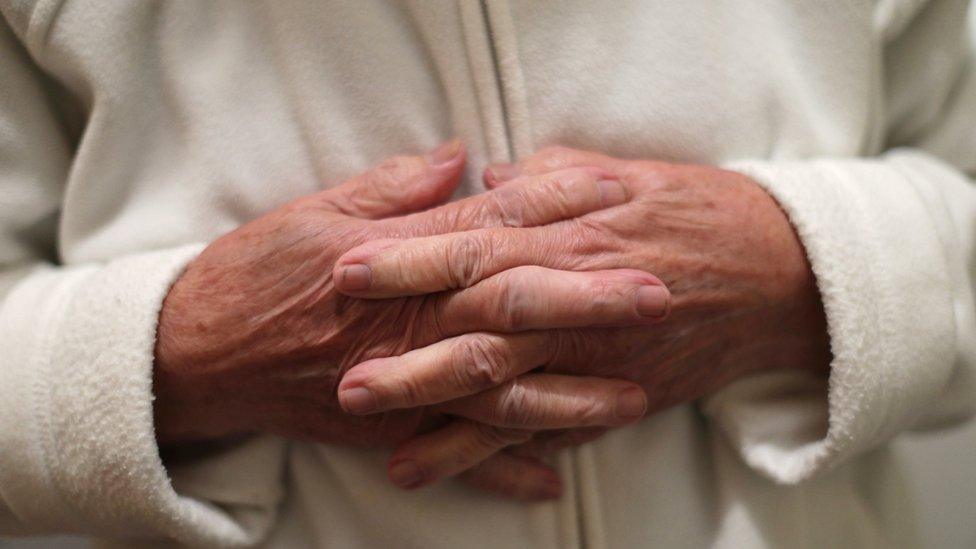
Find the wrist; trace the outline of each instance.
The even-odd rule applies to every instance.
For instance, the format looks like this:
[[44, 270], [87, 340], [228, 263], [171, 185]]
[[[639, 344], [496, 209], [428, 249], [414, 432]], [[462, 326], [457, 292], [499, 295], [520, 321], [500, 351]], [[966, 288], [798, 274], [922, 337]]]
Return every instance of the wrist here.
[[199, 347], [187, 326], [191, 317], [181, 278], [172, 288], [164, 300], [159, 317], [154, 355], [152, 389], [154, 397], [153, 410], [157, 443], [164, 444], [214, 439], [241, 432], [239, 428], [227, 421], [234, 416], [222, 412], [221, 392], [217, 388], [215, 373], [208, 374], [205, 364], [201, 363], [202, 354], [193, 349]]
[[783, 340], [786, 344], [784, 351], [785, 364], [795, 368], [825, 375], [828, 374], [832, 356], [826, 316], [816, 277], [807, 258], [806, 253], [798, 236], [784, 214], [783, 222], [789, 229], [788, 253], [784, 254], [783, 262], [793, 265], [786, 270], [794, 275], [789, 277], [790, 284], [780, 307], [782, 313], [776, 321]]
[[816, 278], [801, 240], [789, 218], [778, 202], [757, 183], [750, 179], [753, 189], [763, 193], [766, 214], [756, 216], [746, 222], [759, 223], [758, 230], [766, 238], [758, 240], [765, 245], [756, 247], [767, 250], [757, 259], [768, 267], [764, 286], [772, 306], [765, 318], [762, 332], [772, 336], [772, 347], [777, 350], [775, 360], [769, 363], [771, 367], [782, 367], [804, 370], [826, 375], [832, 358], [826, 317]]
[[811, 272], [811, 282], [797, 301], [803, 304], [797, 314], [799, 322], [798, 331], [802, 336], [804, 344], [798, 350], [798, 359], [795, 364], [802, 369], [825, 375], [829, 374], [830, 365], [832, 358], [827, 320], [823, 305], [821, 296]]

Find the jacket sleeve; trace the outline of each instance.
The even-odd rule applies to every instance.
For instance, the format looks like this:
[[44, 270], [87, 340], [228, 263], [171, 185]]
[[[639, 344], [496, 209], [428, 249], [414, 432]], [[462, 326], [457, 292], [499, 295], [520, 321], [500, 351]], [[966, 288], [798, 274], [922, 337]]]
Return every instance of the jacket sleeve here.
[[253, 544], [269, 528], [279, 499], [284, 446], [276, 440], [258, 439], [224, 453], [219, 467], [212, 460], [170, 472], [164, 467], [154, 438], [151, 377], [157, 315], [170, 285], [203, 246], [191, 245], [119, 257], [107, 263], [60, 266], [57, 261], [57, 220], [73, 152], [52, 97], [53, 85], [45, 79], [0, 16], [0, 383], [0, 535], [69, 532], [113, 536], [164, 537], [200, 546]]
[[976, 172], [976, 65], [963, 2], [933, 2], [914, 13], [894, 13], [903, 20], [886, 26], [885, 87], [886, 152], [876, 157], [744, 162], [729, 166], [754, 178], [776, 199], [789, 216], [805, 248], [821, 291], [834, 356], [828, 381], [783, 372], [742, 380], [704, 401], [703, 409], [750, 466], [780, 482], [799, 482], [846, 461], [907, 429], [932, 427], [960, 421], [972, 415], [976, 401], [976, 307], [976, 186], [970, 177]]

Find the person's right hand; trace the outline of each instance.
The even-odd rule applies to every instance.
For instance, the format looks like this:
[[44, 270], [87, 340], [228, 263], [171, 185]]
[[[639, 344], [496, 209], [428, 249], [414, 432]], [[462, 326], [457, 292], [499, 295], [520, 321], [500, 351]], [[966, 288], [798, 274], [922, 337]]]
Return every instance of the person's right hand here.
[[[491, 333], [601, 325], [630, 325], [653, 322], [666, 314], [669, 294], [657, 278], [636, 270], [574, 272], [528, 267], [502, 272], [462, 291], [388, 300], [360, 300], [339, 295], [332, 281], [334, 263], [345, 251], [370, 240], [428, 235], [494, 226], [536, 226], [566, 220], [625, 201], [621, 184], [596, 169], [576, 168], [543, 175], [478, 196], [411, 215], [388, 217], [433, 206], [450, 196], [464, 165], [463, 147], [455, 141], [424, 157], [396, 157], [338, 187], [296, 200], [218, 239], [191, 263], [169, 292], [160, 315], [154, 375], [156, 431], [160, 443], [212, 439], [235, 433], [268, 432], [295, 439], [338, 444], [380, 446], [407, 438], [420, 428], [424, 409], [403, 410], [370, 416], [353, 416], [340, 411], [335, 388], [345, 369], [366, 359], [393, 356], [462, 334], [470, 334], [454, 350], [457, 377], [475, 392], [500, 382], [487, 350]], [[532, 429], [622, 425], [640, 418], [647, 404], [642, 389], [629, 381], [529, 373], [525, 390], [541, 392], [546, 406], [517, 411], [519, 430], [505, 427], [512, 417], [488, 417], [479, 412], [476, 433], [495, 447], [499, 438], [519, 441]], [[509, 487], [513, 496], [532, 496], [532, 483]], [[551, 492], [551, 474], [541, 476], [540, 491]], [[497, 403], [486, 403], [486, 410], [503, 410]], [[358, 396], [344, 394], [346, 406]], [[345, 287], [357, 284], [353, 272]], [[358, 402], [359, 411], [370, 403]]]

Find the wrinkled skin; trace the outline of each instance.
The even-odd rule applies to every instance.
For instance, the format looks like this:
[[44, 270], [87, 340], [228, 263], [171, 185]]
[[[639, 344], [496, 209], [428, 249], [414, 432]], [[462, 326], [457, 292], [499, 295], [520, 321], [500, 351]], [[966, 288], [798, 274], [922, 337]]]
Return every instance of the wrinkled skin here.
[[[709, 167], [614, 159], [591, 152], [549, 148], [517, 165], [497, 166], [486, 171], [486, 185], [501, 189], [525, 177], [574, 166], [595, 166], [619, 176], [630, 198], [626, 203], [558, 225], [518, 230], [500, 228], [406, 240], [376, 250], [369, 246], [351, 251], [338, 261], [337, 272], [350, 265], [368, 265], [372, 281], [368, 289], [339, 289], [359, 297], [386, 297], [465, 287], [499, 271], [529, 264], [575, 271], [628, 268], [653, 271], [668, 285], [673, 295], [671, 316], [660, 325], [617, 328], [581, 328], [536, 334], [531, 344], [547, 350], [544, 370], [566, 374], [617, 377], [636, 381], [647, 391], [650, 412], [695, 400], [751, 373], [775, 369], [803, 369], [822, 375], [829, 369], [830, 353], [822, 304], [802, 246], [782, 210], [756, 183], [741, 174]], [[461, 413], [477, 399], [451, 401], [469, 393], [463, 386], [426, 395], [417, 388], [452, 376], [447, 362], [434, 351], [444, 342], [400, 357], [370, 361], [349, 370], [340, 387], [340, 398], [347, 387], [364, 387], [375, 394], [381, 410], [439, 403], [447, 413]], [[448, 447], [459, 446], [455, 436], [432, 432], [401, 445], [390, 463], [409, 462], [424, 470], [429, 482], [445, 474], [440, 457]], [[525, 336], [509, 335], [495, 339], [491, 353], [503, 382], [496, 391], [519, 385], [517, 377], [532, 365], [518, 361], [527, 346], [520, 342], [519, 353], [510, 352], [514, 342]], [[406, 370], [395, 379], [378, 374], [383, 369]]]
[[[218, 239], [191, 263], [169, 292], [161, 312], [154, 374], [156, 433], [161, 444], [213, 439], [239, 433], [268, 432], [294, 439], [348, 445], [383, 446], [399, 441], [438, 421], [438, 415], [418, 408], [358, 418], [340, 410], [335, 388], [345, 369], [366, 359], [398, 355], [452, 336], [477, 330], [504, 331], [568, 326], [582, 321], [615, 325], [652, 322], [634, 311], [633, 292], [644, 286], [662, 288], [659, 280], [647, 274], [630, 271], [585, 274], [542, 271], [504, 273], [464, 292], [383, 300], [358, 300], [337, 293], [332, 271], [336, 259], [352, 247], [377, 238], [403, 238], [479, 227], [539, 225], [592, 211], [624, 199], [619, 184], [602, 182], [598, 170], [576, 168], [409, 216], [389, 217], [441, 203], [454, 189], [463, 165], [463, 147], [448, 144], [430, 157], [398, 157], [335, 189], [300, 198]], [[600, 405], [602, 413], [577, 419], [572, 410], [555, 413], [567, 426], [620, 425], [638, 418], [647, 407], [640, 389], [625, 381], [592, 379], [582, 397]], [[473, 483], [514, 497], [533, 498], [558, 496], [558, 478], [535, 461], [516, 462], [506, 455], [488, 465]], [[538, 296], [517, 324], [496, 305], [496, 293]], [[614, 418], [612, 407], [601, 405], [625, 389], [641, 393], [638, 413]], [[470, 422], [489, 437], [526, 440], [520, 431]], [[538, 480], [520, 485], [511, 478], [535, 474]], [[595, 293], [606, 288], [615, 289], [611, 300]], [[561, 200], [541, 200], [556, 193]]]

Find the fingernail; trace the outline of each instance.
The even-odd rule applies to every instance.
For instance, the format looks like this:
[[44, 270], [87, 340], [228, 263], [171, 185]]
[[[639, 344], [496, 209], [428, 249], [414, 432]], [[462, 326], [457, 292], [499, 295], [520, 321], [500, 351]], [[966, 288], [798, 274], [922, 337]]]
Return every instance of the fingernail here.
[[458, 139], [454, 139], [445, 143], [426, 155], [426, 160], [430, 166], [438, 166], [446, 164], [455, 159], [460, 151], [462, 142]]
[[604, 207], [612, 206], [624, 203], [626, 200], [626, 193], [621, 183], [616, 180], [600, 180], [597, 184], [598, 186], [601, 202]]
[[365, 290], [369, 288], [371, 284], [371, 270], [369, 266], [361, 264], [351, 264], [340, 268], [337, 279], [337, 286], [342, 290]]
[[364, 387], [357, 387], [341, 391], [339, 395], [340, 404], [346, 412], [354, 414], [367, 414], [377, 409], [378, 404], [374, 394]]
[[487, 173], [493, 181], [501, 183], [517, 178], [520, 174], [520, 170], [517, 165], [508, 163], [490, 165], [486, 170]]
[[410, 489], [418, 487], [424, 482], [424, 476], [421, 470], [415, 462], [407, 460], [396, 463], [390, 466], [388, 473], [390, 480], [396, 485], [405, 489]]
[[643, 316], [659, 319], [665, 317], [668, 312], [670, 300], [670, 293], [665, 287], [657, 285], [646, 285], [638, 288], [637, 293], [637, 303], [636, 308], [638, 313]]
[[623, 390], [617, 395], [616, 412], [617, 417], [627, 420], [633, 420], [642, 417], [645, 413], [647, 404], [644, 392], [640, 389], [634, 387]]

